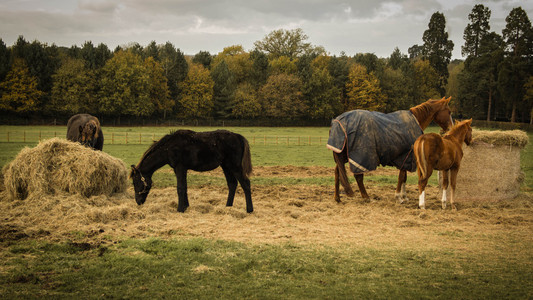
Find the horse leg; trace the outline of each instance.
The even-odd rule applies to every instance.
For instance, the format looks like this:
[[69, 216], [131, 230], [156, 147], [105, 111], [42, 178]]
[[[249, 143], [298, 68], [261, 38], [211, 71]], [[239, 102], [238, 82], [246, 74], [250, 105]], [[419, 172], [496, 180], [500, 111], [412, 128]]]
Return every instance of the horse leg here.
[[447, 201], [447, 194], [449, 183], [449, 171], [447, 170], [443, 170], [442, 173], [442, 198], [441, 200], [442, 204], [442, 208], [443, 210], [446, 209]]
[[364, 200], [369, 200], [370, 198], [367, 193], [366, 189], [363, 182], [364, 178], [364, 174], [355, 174], [355, 177], [360, 191], [361, 195]]
[[234, 173], [234, 175], [237, 179], [241, 186], [244, 192], [246, 201], [246, 211], [249, 213], [253, 212], [253, 207], [251, 193], [251, 186], [249, 178], [247, 178], [244, 174], [242, 170], [238, 170], [240, 171]]
[[399, 203], [403, 203], [407, 198], [406, 193], [406, 189], [407, 171], [405, 170], [400, 170], [398, 180], [397, 189], [396, 187], [395, 197]]
[[178, 212], [185, 212], [185, 211], [189, 205], [187, 191], [187, 170], [183, 170], [176, 168], [175, 167], [174, 171], [177, 178], [177, 182], [178, 202], [178, 209], [177, 207]]
[[450, 195], [450, 203], [453, 211], [456, 211], [457, 209], [454, 202], [455, 193], [456, 183], [458, 171], [460, 169], [456, 168], [454, 168], [450, 170], [450, 184], [451, 188]]
[[333, 152], [334, 159], [336, 163], [335, 174], [335, 187], [336, 185], [335, 200], [340, 203], [340, 198], [338, 188], [340, 183], [343, 187], [347, 195], [351, 197], [355, 195], [352, 189], [349, 181], [347, 175], [345, 164], [348, 160], [345, 152], [340, 153], [340, 154]]
[[425, 209], [425, 190], [428, 180], [428, 178], [423, 178], [421, 172], [419, 168], [417, 172], [418, 173], [419, 181], [418, 179], [419, 198], [419, 208], [421, 209]]
[[223, 167], [222, 167], [227, 183], [227, 184], [229, 191], [226, 206], [233, 206], [234, 198], [236, 190], [238, 183], [236, 178], [231, 171], [227, 170], [227, 168]]

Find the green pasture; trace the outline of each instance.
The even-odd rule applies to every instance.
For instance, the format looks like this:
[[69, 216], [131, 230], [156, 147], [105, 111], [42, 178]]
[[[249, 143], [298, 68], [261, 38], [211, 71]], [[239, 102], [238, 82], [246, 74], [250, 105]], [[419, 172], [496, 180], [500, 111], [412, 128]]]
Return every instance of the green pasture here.
[[483, 255], [474, 255], [468, 251], [454, 252], [444, 249], [421, 250], [407, 245], [402, 249], [387, 248], [355, 247], [349, 245], [331, 246], [317, 246], [288, 243], [277, 245], [260, 244], [256, 245], [200, 238], [167, 240], [154, 238], [143, 240], [125, 240], [110, 246], [96, 246], [84, 243], [64, 242], [54, 243], [38, 241], [30, 242], [16, 242], [1, 250], [2, 258], [0, 276], [0, 299], [30, 299], [41, 298], [64, 299], [303, 299], [530, 299], [533, 291], [532, 284], [531, 257], [527, 258], [527, 249], [517, 248], [511, 259], [506, 253], [493, 252]]
[[[299, 166], [323, 166], [334, 167], [331, 151], [325, 147], [327, 140], [329, 127], [226, 127], [222, 128], [202, 127], [104, 127], [104, 133], [105, 139], [104, 152], [121, 159], [128, 165], [137, 164], [141, 156], [153, 141], [175, 130], [182, 129], [189, 129], [197, 131], [205, 131], [219, 129], [224, 129], [239, 133], [246, 137], [250, 141], [252, 156], [252, 163], [256, 166], [284, 166], [288, 165]], [[40, 140], [56, 137], [64, 137], [66, 133], [66, 126], [5, 126], [0, 126], [0, 168], [11, 161], [24, 146], [34, 147]], [[533, 146], [530, 142], [521, 152], [521, 167], [525, 175], [525, 179], [521, 189], [529, 191], [533, 190]], [[175, 186], [175, 178], [167, 166], [154, 174], [154, 183], [156, 187]], [[198, 174], [192, 174], [189, 179], [189, 185], [202, 184], [218, 184], [225, 185], [224, 179]], [[283, 178], [284, 184], [333, 184], [333, 171], [330, 177], [288, 180]], [[373, 181], [378, 184], [396, 184], [396, 176], [368, 176], [367, 180]], [[283, 179], [253, 177], [252, 184], [276, 184]], [[408, 185], [417, 183], [416, 173], [408, 173]], [[425, 132], [439, 132], [437, 127], [429, 127]], [[436, 177], [434, 173], [430, 184], [436, 184]], [[533, 141], [533, 134], [529, 133], [530, 140]]]

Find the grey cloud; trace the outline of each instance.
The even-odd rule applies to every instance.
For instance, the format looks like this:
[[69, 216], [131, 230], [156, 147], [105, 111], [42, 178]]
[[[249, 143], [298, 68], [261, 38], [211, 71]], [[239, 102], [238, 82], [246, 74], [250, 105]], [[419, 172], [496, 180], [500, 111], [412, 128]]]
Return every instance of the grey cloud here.
[[118, 5], [118, 1], [116, 0], [79, 0], [78, 4], [78, 8], [82, 11], [87, 11], [103, 13], [111, 13], [113, 12], [117, 9]]

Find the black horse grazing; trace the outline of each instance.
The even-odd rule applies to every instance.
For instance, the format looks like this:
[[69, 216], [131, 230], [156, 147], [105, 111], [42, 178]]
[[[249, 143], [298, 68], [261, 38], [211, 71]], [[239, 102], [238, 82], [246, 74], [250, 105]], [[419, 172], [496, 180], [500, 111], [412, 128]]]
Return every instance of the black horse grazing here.
[[232, 206], [238, 182], [240, 183], [245, 195], [247, 212], [251, 213], [253, 209], [249, 176], [252, 171], [251, 157], [248, 142], [242, 135], [224, 130], [220, 130], [208, 132], [196, 132], [188, 130], [180, 130], [165, 136], [151, 146], [143, 155], [137, 166], [132, 165], [130, 177], [132, 178], [135, 192], [135, 199], [138, 205], [143, 205], [152, 185], [152, 176], [155, 171], [167, 164], [172, 167], [177, 178], [178, 205], [177, 212], [184, 212], [189, 205], [187, 193], [187, 170], [204, 171], [209, 171], [221, 166], [225, 175], [229, 191], [226, 206]]
[[99, 120], [95, 117], [91, 115], [87, 114], [76, 114], [70, 118], [67, 124], [67, 140], [81, 143], [81, 144], [92, 148], [98, 150], [102, 150], [103, 148], [104, 139]]

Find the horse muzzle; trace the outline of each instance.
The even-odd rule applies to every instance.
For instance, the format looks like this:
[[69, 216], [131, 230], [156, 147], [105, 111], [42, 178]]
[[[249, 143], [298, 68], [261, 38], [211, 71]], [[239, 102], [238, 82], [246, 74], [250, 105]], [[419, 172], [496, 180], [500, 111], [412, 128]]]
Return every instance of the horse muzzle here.
[[137, 194], [136, 192], [135, 196], [135, 200], [138, 205], [141, 205], [145, 203], [147, 196], [147, 194]]

